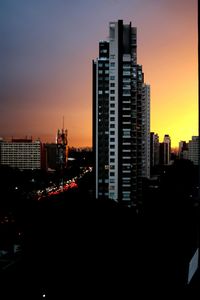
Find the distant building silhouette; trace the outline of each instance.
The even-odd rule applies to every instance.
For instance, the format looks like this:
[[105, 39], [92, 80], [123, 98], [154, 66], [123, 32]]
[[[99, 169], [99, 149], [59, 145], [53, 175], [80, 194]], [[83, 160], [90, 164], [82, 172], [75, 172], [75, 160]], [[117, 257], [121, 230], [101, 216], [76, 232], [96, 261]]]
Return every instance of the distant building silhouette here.
[[159, 142], [159, 138], [158, 134], [157, 134], [153, 132], [151, 132], [150, 135], [150, 167], [152, 171], [152, 168], [159, 165], [159, 146], [160, 146]]
[[99, 57], [93, 63], [93, 147], [95, 155], [96, 198], [103, 197], [109, 198], [123, 203], [126, 205], [136, 205], [140, 198], [142, 190], [142, 176], [149, 177], [150, 157], [150, 138], [149, 134], [150, 120], [150, 86], [144, 84], [144, 75], [142, 70], [142, 66], [137, 64], [137, 29], [129, 24], [123, 24], [122, 19], [117, 22], [110, 22], [109, 27], [109, 41], [100, 41], [99, 46]]
[[178, 154], [180, 159], [188, 159], [188, 143], [185, 141], [180, 141], [179, 144], [179, 152]]
[[48, 170], [56, 170], [57, 168], [57, 145], [58, 144], [54, 143], [47, 144], [49, 143], [45, 144], [44, 145], [44, 149], [45, 155], [44, 153], [45, 161], [45, 169]]
[[160, 165], [168, 165], [170, 164], [171, 150], [171, 140], [169, 136], [169, 135], [166, 134], [164, 137], [163, 143], [160, 143]]

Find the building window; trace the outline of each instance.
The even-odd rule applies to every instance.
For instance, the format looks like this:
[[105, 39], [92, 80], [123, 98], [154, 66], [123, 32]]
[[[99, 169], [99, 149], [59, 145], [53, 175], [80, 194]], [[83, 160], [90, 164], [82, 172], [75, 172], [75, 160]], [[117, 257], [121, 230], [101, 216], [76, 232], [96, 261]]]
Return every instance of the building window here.
[[114, 163], [115, 161], [115, 159], [114, 158], [110, 158], [110, 163]]
[[111, 95], [112, 94], [115, 94], [115, 90], [110, 90]]
[[110, 131], [110, 135], [114, 135], [115, 133], [115, 131]]
[[110, 138], [110, 142], [115, 142], [115, 138]]
[[115, 112], [116, 111], [112, 110], [111, 109], [110, 114], [115, 114]]
[[110, 83], [110, 87], [115, 87], [115, 83]]
[[110, 80], [115, 80], [115, 76], [110, 76]]
[[110, 128], [115, 128], [115, 124], [110, 124]]
[[110, 106], [111, 108], [115, 108], [115, 104], [113, 103], [111, 103]]
[[110, 117], [110, 121], [115, 121], [115, 117]]
[[115, 67], [115, 62], [111, 62], [110, 65], [111, 67]]
[[110, 147], [110, 149], [115, 149], [115, 145], [113, 144], [111, 144]]
[[115, 99], [115, 97], [111, 96], [110, 99], [112, 101], [116, 100]]
[[115, 154], [115, 152], [114, 151], [110, 151], [110, 156], [114, 156]]
[[115, 176], [115, 172], [110, 172], [110, 176]]
[[130, 136], [130, 130], [125, 131], [124, 129], [123, 131], [123, 136]]

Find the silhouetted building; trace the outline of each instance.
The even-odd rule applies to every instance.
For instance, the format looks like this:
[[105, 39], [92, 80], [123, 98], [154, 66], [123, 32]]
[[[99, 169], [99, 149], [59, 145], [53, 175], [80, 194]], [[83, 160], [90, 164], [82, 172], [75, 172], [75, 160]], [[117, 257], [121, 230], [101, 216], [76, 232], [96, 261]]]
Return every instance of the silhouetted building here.
[[106, 197], [123, 203], [127, 205], [135, 205], [138, 201], [141, 195], [142, 187], [142, 176], [148, 176], [149, 172], [149, 146], [148, 139], [149, 139], [150, 89], [149, 85], [144, 85], [144, 75], [142, 71], [142, 66], [137, 64], [137, 29], [129, 24], [123, 24], [122, 19], [117, 22], [111, 22], [109, 25], [109, 41], [100, 41], [99, 46], [99, 56], [93, 63], [93, 147], [95, 155], [96, 198]]
[[159, 152], [160, 160], [160, 164], [163, 165], [168, 165], [170, 164], [171, 150], [171, 140], [169, 136], [170, 135], [165, 135], [164, 138], [163, 143], [160, 143], [160, 154]]
[[45, 161], [46, 169], [49, 170], [56, 170], [57, 168], [57, 144], [53, 143], [49, 144], [45, 144]]
[[159, 138], [158, 134], [157, 134], [153, 132], [151, 132], [150, 135], [150, 167], [152, 171], [152, 168], [159, 165], [159, 149], [160, 145], [159, 142]]
[[188, 159], [188, 143], [185, 141], [180, 141], [179, 144], [179, 151], [178, 155], [179, 153], [179, 158], [182, 159]]
[[1, 147], [3, 140], [2, 136], [1, 138], [0, 136], [0, 165], [1, 163]]

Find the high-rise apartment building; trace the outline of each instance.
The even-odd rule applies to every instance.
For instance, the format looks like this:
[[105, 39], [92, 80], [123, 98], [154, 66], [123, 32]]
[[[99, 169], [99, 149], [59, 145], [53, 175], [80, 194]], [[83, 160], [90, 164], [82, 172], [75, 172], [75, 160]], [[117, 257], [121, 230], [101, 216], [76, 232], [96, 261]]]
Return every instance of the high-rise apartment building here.
[[142, 135], [143, 139], [142, 140], [142, 177], [146, 178], [150, 178], [150, 85], [144, 83], [143, 88], [142, 108]]
[[129, 24], [123, 24], [122, 19], [117, 22], [111, 22], [109, 25], [109, 41], [99, 41], [99, 57], [93, 63], [93, 147], [95, 155], [95, 176], [96, 198], [103, 197], [109, 198], [129, 205], [136, 205], [140, 199], [142, 188], [142, 177], [149, 175], [149, 153], [150, 143], [149, 139], [150, 115], [150, 86], [144, 84], [144, 75], [142, 70], [142, 66], [137, 64], [137, 29]]

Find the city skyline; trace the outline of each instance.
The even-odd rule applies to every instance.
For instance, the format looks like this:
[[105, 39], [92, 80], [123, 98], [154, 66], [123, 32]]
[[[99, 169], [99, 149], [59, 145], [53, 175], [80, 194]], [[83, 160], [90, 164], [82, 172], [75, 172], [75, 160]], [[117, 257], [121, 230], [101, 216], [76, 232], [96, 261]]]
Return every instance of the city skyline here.
[[113, 0], [100, 2], [87, 0], [76, 4], [71, 1], [43, 1], [25, 1], [21, 0], [16, 3], [10, 0], [0, 2], [1, 41], [3, 46], [0, 57], [2, 68], [0, 75], [1, 89], [0, 94], [1, 102], [0, 135], [14, 136], [19, 135], [38, 136], [44, 140], [44, 136], [48, 136], [48, 141], [55, 141], [56, 133], [62, 122], [62, 116], [65, 115], [65, 126], [69, 131], [69, 146], [91, 146], [92, 142], [92, 74], [91, 61], [98, 51], [97, 46], [97, 41], [103, 38], [107, 41], [108, 33], [107, 27], [110, 21], [121, 19], [132, 22], [138, 29], [138, 63], [143, 65], [145, 76], [145, 81], [151, 85], [151, 131], [157, 132], [161, 140], [167, 133], [171, 138], [173, 147], [177, 147], [180, 140], [189, 140], [197, 134], [198, 116], [197, 83], [197, 1], [166, 1], [150, 0], [121, 1]]

